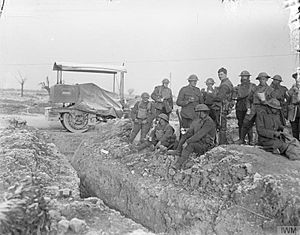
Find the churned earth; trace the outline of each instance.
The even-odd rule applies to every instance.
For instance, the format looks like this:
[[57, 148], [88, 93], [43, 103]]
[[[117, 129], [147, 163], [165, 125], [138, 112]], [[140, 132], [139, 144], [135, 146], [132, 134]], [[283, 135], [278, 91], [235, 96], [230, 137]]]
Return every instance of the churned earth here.
[[16, 91], [6, 91], [0, 94], [0, 104], [1, 108], [0, 123], [0, 234], [42, 234], [116, 234], [152, 234], [148, 229], [126, 217], [119, 212], [110, 208], [99, 198], [91, 197], [83, 199], [79, 195], [79, 179], [76, 172], [68, 161], [82, 140], [88, 136], [97, 135], [96, 131], [92, 130], [85, 134], [73, 135], [63, 129], [59, 122], [48, 123], [42, 113], [43, 107], [49, 106], [43, 93], [42, 98], [33, 91], [21, 98], [16, 95]]
[[84, 140], [76, 151], [71, 161], [80, 178], [80, 192], [83, 197], [96, 196], [102, 199], [107, 205], [120, 211], [124, 214], [154, 231], [172, 234], [273, 234], [277, 232], [277, 227], [284, 225], [300, 225], [300, 219], [300, 161], [290, 161], [283, 156], [270, 154], [257, 147], [232, 145], [216, 147], [202, 156], [192, 155], [184, 170], [179, 171], [173, 170], [172, 165], [176, 159], [172, 156], [156, 152], [144, 151], [138, 154], [134, 146], [127, 144], [124, 140], [129, 136], [131, 125], [128, 120], [116, 120], [106, 124], [101, 124], [98, 130], [99, 135]]

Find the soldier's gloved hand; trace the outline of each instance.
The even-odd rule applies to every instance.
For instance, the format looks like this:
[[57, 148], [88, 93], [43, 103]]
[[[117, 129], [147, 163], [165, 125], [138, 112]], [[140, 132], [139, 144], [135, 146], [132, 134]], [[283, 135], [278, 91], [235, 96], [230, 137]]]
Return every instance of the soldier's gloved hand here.
[[281, 134], [281, 132], [275, 132], [274, 135], [274, 137], [279, 138]]
[[246, 114], [250, 115], [251, 111], [250, 107], [249, 109], [248, 107]]
[[284, 128], [283, 131], [283, 133], [288, 134], [289, 134], [289, 130], [286, 128]]

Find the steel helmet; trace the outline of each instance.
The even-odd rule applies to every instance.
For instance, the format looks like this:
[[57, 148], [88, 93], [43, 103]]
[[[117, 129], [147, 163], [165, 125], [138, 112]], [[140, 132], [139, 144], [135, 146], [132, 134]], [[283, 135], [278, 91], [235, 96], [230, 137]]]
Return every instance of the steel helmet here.
[[166, 114], [162, 113], [157, 117], [164, 120], [168, 122], [169, 122], [169, 118]]
[[150, 98], [150, 95], [146, 92], [145, 92], [141, 94], [141, 97], [144, 98]]
[[268, 102], [267, 100], [267, 105], [275, 109], [281, 109], [280, 102], [275, 98], [271, 98]]
[[263, 72], [259, 73], [256, 79], [258, 80], [263, 77], [270, 78], [270, 77], [266, 72]]
[[280, 75], [276, 75], [271, 78], [274, 80], [276, 80], [282, 82], [282, 77]]
[[162, 83], [170, 83], [169, 79], [166, 78], [162, 80]]
[[196, 104], [195, 110], [196, 112], [203, 111], [210, 111], [209, 107], [207, 105], [203, 104], [198, 104], [197, 106]]
[[199, 80], [197, 76], [194, 74], [193, 74], [188, 77], [188, 81], [198, 81]]
[[213, 78], [209, 78], [205, 80], [207, 81], [204, 83], [209, 84], [215, 84], [215, 82]]
[[249, 76], [250, 78], [251, 74], [246, 70], [245, 70], [241, 72], [239, 76], [241, 77], [244, 76]]

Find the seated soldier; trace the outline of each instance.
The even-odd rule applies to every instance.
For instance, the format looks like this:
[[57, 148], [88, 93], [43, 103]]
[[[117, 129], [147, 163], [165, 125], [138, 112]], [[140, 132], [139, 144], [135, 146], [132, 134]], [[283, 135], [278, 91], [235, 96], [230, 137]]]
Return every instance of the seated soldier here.
[[169, 124], [169, 119], [167, 115], [165, 114], [160, 114], [158, 117], [158, 123], [152, 131], [150, 132], [149, 139], [146, 141], [141, 145], [140, 145], [138, 149], [139, 151], [149, 146], [152, 150], [156, 149], [160, 149], [161, 151], [165, 151], [173, 146], [176, 140], [176, 135], [173, 133], [175, 132], [173, 127]]
[[258, 145], [262, 146], [267, 151], [277, 154], [284, 154], [288, 146], [288, 145], [284, 140], [284, 133], [288, 133], [282, 124], [280, 117], [280, 103], [277, 99], [273, 98], [266, 102], [266, 105], [264, 109], [260, 109], [257, 113], [256, 122], [256, 126], [258, 134]]
[[[181, 154], [174, 166], [177, 169], [181, 169], [182, 165], [187, 161], [190, 154], [194, 152], [196, 153], [203, 154], [214, 147], [214, 143], [216, 132], [216, 125], [209, 115], [210, 109], [204, 104], [198, 104], [195, 108], [195, 110], [197, 117], [192, 123], [190, 127], [185, 134], [181, 138], [177, 148], [175, 151], [170, 150], [169, 153], [172, 154]], [[182, 147], [186, 141], [187, 145], [182, 151]]]

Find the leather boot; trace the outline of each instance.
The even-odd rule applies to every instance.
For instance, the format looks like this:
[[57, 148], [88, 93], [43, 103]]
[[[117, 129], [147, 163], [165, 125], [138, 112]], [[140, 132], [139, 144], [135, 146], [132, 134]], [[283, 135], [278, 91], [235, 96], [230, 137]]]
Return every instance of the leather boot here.
[[248, 137], [249, 143], [248, 144], [252, 146], [256, 145], [255, 144], [254, 140], [253, 139], [253, 132], [254, 131], [250, 130], [247, 135]]
[[219, 145], [227, 144], [227, 140], [226, 133], [225, 131], [220, 131], [219, 134]]

